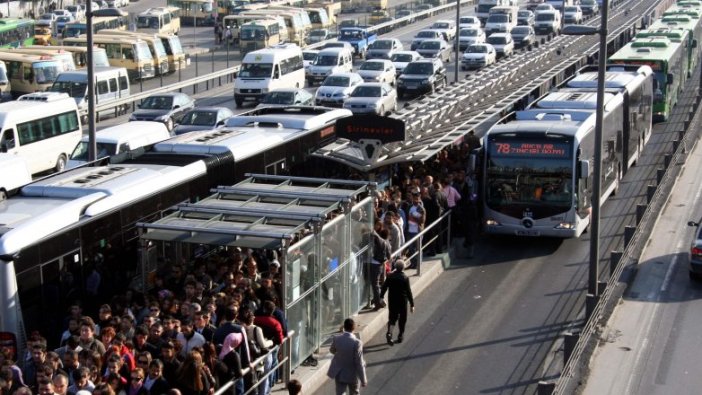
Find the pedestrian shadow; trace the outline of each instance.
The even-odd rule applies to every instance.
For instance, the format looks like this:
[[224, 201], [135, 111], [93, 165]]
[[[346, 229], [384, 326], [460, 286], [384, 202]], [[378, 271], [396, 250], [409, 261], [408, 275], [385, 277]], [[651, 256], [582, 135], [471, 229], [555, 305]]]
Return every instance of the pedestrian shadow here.
[[374, 353], [377, 352], [385, 351], [391, 348], [391, 346], [386, 343], [377, 343], [379, 344], [367, 345], [367, 344], [363, 346], [363, 350], [364, 354]]

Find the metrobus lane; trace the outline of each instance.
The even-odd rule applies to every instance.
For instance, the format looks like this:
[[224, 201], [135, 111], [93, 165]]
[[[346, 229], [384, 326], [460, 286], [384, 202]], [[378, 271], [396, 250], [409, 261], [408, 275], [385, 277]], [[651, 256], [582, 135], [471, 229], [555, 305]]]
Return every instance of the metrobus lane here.
[[[209, 27], [184, 27], [179, 35], [181, 42], [186, 53], [190, 54], [190, 65], [183, 69], [169, 75], [133, 82], [132, 87], [132, 92], [146, 91], [207, 74], [217, 70], [221, 70], [240, 64], [241, 56], [237, 49], [215, 44], [213, 28]], [[455, 20], [455, 9], [423, 19], [381, 35], [378, 37], [391, 38], [399, 38], [407, 50], [410, 46], [412, 39], [417, 31], [430, 26], [434, 21], [444, 19]], [[148, 8], [152, 0], [132, 4], [126, 8], [131, 14]], [[471, 5], [464, 5], [461, 11], [461, 15], [475, 15], [475, 7]], [[343, 20], [353, 15], [351, 14], [343, 14], [338, 17]], [[452, 55], [451, 63], [455, 62], [455, 51]], [[355, 62], [360, 62], [357, 58]]]

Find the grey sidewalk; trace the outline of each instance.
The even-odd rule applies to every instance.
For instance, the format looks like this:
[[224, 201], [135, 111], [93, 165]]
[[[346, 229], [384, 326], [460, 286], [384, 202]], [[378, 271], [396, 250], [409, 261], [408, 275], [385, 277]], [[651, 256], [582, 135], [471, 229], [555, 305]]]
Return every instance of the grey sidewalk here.
[[[303, 394], [314, 394], [328, 379], [326, 375], [332, 356], [327, 345], [314, 355], [318, 360], [318, 366], [314, 367], [301, 366], [297, 368], [291, 378], [299, 380], [303, 386]], [[415, 298], [423, 292], [444, 270], [450, 263], [449, 253], [430, 258], [425, 258], [422, 264], [422, 276], [416, 276], [416, 270], [407, 270], [413, 292]], [[358, 333], [363, 340], [371, 338], [385, 328], [387, 321], [387, 309], [382, 309], [378, 311], [364, 310], [354, 317], [358, 326]], [[275, 386], [272, 393], [287, 393], [284, 382]]]

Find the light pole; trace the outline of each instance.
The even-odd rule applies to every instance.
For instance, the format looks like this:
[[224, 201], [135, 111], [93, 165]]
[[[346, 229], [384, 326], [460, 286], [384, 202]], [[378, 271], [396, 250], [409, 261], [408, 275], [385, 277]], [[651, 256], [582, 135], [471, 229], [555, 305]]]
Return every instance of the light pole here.
[[590, 241], [588, 287], [588, 294], [586, 300], [586, 315], [589, 319], [599, 296], [598, 284], [599, 262], [599, 237], [601, 194], [601, 172], [604, 106], [604, 96], [607, 49], [607, 25], [609, 0], [603, 0], [601, 15], [601, 21], [599, 29], [590, 26], [574, 25], [568, 25], [563, 29], [562, 34], [569, 35], [590, 35], [599, 34], [600, 41], [599, 46], [596, 112], [595, 135], [595, 151], [593, 171], [593, 187], [591, 201], [592, 207], [590, 227]]

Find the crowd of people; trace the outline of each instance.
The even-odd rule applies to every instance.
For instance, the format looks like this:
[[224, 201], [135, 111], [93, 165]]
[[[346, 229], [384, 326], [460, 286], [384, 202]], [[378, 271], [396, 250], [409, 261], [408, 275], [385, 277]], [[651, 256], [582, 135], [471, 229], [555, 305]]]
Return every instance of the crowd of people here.
[[16, 356], [13, 348], [0, 343], [0, 395], [114, 395], [210, 395], [232, 380], [242, 378], [227, 390], [227, 394], [240, 394], [254, 386], [258, 378], [271, 374], [257, 385], [256, 394], [267, 395], [278, 378], [275, 367], [279, 347], [287, 334], [287, 324], [281, 306], [281, 282], [280, 264], [276, 259], [256, 250], [243, 251], [233, 250], [198, 259], [192, 265], [174, 264], [166, 272], [158, 272], [153, 280], [155, 286], [146, 294], [129, 291], [114, 297], [110, 303], [103, 304], [93, 313], [86, 303], [74, 302], [63, 320], [64, 332], [60, 334], [29, 333], [26, 354]]

